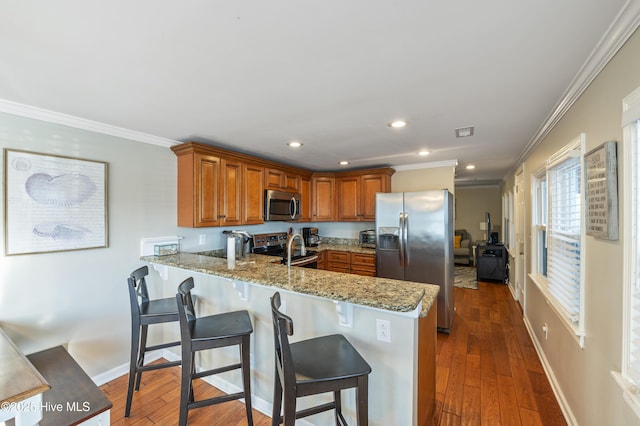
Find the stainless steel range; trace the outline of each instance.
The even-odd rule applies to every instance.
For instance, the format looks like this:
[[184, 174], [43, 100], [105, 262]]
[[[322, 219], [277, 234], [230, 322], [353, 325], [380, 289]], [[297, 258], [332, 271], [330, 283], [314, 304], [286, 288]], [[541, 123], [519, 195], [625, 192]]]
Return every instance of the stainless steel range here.
[[[254, 244], [252, 251], [254, 254], [258, 254], [281, 257], [284, 265], [287, 261], [287, 232], [274, 232], [276, 233], [258, 234], [253, 234]], [[299, 266], [307, 268], [317, 269], [317, 263], [318, 257], [315, 251], [307, 250], [304, 256], [299, 254], [299, 251], [292, 253], [291, 262], [291, 266]]]

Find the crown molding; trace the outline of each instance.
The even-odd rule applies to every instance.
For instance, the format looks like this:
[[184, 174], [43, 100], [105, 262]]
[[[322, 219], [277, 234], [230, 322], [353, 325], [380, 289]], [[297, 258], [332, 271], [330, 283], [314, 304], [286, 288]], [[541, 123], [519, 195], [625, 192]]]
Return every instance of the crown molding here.
[[525, 147], [514, 167], [512, 173], [522, 164], [534, 148], [541, 143], [548, 134], [563, 117], [613, 57], [640, 25], [640, 0], [628, 0], [621, 9], [616, 17], [574, 78], [552, 111]]
[[57, 124], [108, 135], [127, 139], [139, 142], [166, 147], [170, 147], [179, 144], [179, 141], [161, 137], [94, 121], [45, 109], [27, 105], [3, 99], [0, 99], [0, 112], [11, 114]]
[[434, 168], [443, 167], [456, 167], [458, 164], [457, 158], [456, 160], [450, 160], [444, 161], [423, 163], [406, 165], [396, 166], [391, 166], [394, 170], [399, 171], [414, 170]]

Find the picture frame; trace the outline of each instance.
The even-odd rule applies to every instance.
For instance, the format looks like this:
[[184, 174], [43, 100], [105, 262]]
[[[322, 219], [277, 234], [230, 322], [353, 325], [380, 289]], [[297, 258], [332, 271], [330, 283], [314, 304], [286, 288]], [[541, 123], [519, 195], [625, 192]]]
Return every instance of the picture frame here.
[[584, 155], [585, 181], [586, 233], [599, 239], [612, 240], [617, 240], [619, 236], [618, 207], [617, 156], [617, 141], [607, 141]]
[[107, 201], [108, 163], [99, 161], [4, 148], [4, 234], [5, 256], [102, 248], [108, 247], [108, 206]]

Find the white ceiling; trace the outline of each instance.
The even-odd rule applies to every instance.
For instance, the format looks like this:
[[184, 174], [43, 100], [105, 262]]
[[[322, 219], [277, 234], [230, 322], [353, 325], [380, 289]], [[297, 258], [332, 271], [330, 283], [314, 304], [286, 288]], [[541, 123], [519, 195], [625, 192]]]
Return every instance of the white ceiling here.
[[[353, 168], [383, 165], [411, 165], [456, 160], [458, 183], [485, 183], [503, 178], [539, 136], [585, 70], [606, 41], [619, 36], [611, 34], [634, 0], [539, 0], [535, 1], [489, 0], [428, 1], [422, 0], [307, 0], [169, 1], [147, 0], [77, 1], [0, 0], [0, 99], [177, 141], [200, 140], [316, 170], [336, 170], [341, 159], [350, 161]], [[474, 137], [455, 139], [454, 128], [475, 125]], [[406, 119], [410, 125], [402, 130], [391, 129], [386, 123], [398, 118]], [[285, 144], [294, 139], [305, 144], [295, 151]], [[415, 155], [422, 148], [432, 152], [427, 158]], [[477, 165], [473, 172], [463, 169], [469, 163]]]

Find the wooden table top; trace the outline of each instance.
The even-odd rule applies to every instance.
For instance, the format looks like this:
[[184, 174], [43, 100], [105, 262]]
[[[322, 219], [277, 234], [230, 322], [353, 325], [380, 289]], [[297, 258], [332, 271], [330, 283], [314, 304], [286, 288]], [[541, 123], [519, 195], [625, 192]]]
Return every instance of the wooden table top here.
[[8, 402], [10, 403], [22, 401], [34, 395], [42, 393], [50, 388], [49, 384], [9, 337], [6, 334], [0, 327], [0, 403]]

